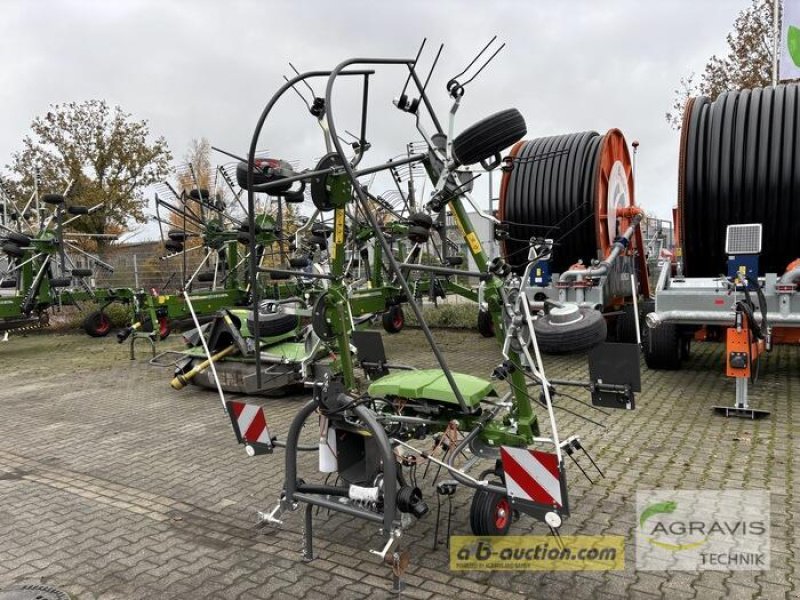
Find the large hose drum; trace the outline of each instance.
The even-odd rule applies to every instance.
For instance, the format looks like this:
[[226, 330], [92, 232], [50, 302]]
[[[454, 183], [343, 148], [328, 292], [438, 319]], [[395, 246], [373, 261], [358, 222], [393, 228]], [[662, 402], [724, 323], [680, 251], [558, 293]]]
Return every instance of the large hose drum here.
[[725, 239], [727, 224], [759, 223], [763, 224], [764, 238], [759, 269], [764, 273], [783, 273], [788, 263], [799, 256], [800, 244], [800, 84], [725, 92], [712, 102], [706, 97], [690, 98], [684, 113], [680, 149], [678, 203], [678, 219], [684, 274], [695, 277], [715, 276], [726, 270]]
[[528, 240], [534, 236], [553, 238], [557, 242], [551, 266], [554, 272], [563, 272], [580, 259], [587, 265], [595, 258], [606, 258], [614, 241], [622, 232], [616, 209], [635, 206], [632, 166], [625, 138], [617, 128], [602, 135], [593, 131], [540, 138], [519, 142], [511, 150], [513, 168], [502, 176], [498, 218], [508, 224], [508, 237], [502, 242], [506, 260], [517, 270], [523, 268], [527, 258]]

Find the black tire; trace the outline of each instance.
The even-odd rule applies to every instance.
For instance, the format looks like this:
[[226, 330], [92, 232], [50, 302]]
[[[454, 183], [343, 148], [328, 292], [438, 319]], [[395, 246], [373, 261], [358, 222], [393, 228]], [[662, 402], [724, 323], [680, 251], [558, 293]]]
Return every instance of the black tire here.
[[408, 221], [413, 225], [424, 227], [428, 229], [432, 227], [433, 223], [432, 217], [425, 213], [416, 212], [418, 213], [410, 213]]
[[41, 197], [41, 201], [48, 204], [55, 205], [59, 205], [64, 203], [65, 199], [63, 195], [59, 194], [43, 194]]
[[[625, 304], [622, 308], [622, 313], [616, 317], [615, 328], [615, 333], [616, 341], [620, 343], [637, 343], [636, 316], [633, 304]], [[640, 318], [640, 327], [644, 325]]]
[[189, 193], [190, 198], [197, 200], [207, 200], [210, 198], [209, 191], [206, 189], [200, 188], [202, 189], [192, 189]]
[[214, 271], [202, 271], [197, 274], [197, 278], [198, 282], [213, 282], [215, 273]]
[[321, 249], [327, 249], [327, 240], [324, 236], [318, 235], [312, 235], [309, 239], [310, 244], [314, 247], [318, 247]]
[[311, 265], [311, 261], [306, 257], [291, 257], [289, 260], [289, 265], [294, 269], [303, 269]]
[[71, 269], [71, 275], [78, 278], [89, 277], [93, 276], [93, 271], [90, 269]]
[[[158, 317], [159, 333], [159, 338], [162, 340], [166, 339], [171, 333], [171, 323], [168, 317], [164, 316]], [[150, 317], [146, 317], [141, 322], [141, 331], [148, 333], [153, 331], [153, 325]]]
[[446, 264], [451, 267], [455, 267], [462, 266], [464, 262], [464, 258], [461, 256], [449, 256], [444, 259]]
[[4, 236], [8, 241], [22, 247], [28, 246], [31, 242], [31, 238], [27, 235], [15, 232], [7, 232]]
[[428, 228], [416, 225], [413, 225], [408, 228], [407, 236], [410, 241], [414, 243], [418, 243], [422, 244], [427, 242], [430, 236], [429, 230]]
[[682, 353], [682, 342], [677, 325], [670, 323], [664, 323], [654, 329], [648, 327], [644, 328], [644, 337], [643, 341], [645, 362], [649, 368], [663, 370], [680, 370]]
[[24, 255], [25, 251], [16, 244], [12, 242], [6, 242], [2, 244], [2, 249], [5, 254], [11, 257], [20, 258]]
[[453, 153], [457, 161], [464, 165], [471, 165], [493, 157], [524, 137], [527, 132], [525, 121], [518, 109], [512, 108], [494, 114], [476, 123], [459, 134], [453, 141]]
[[63, 288], [71, 286], [71, 278], [51, 278], [49, 283], [51, 288]]
[[479, 309], [477, 320], [477, 328], [482, 337], [489, 338], [495, 337], [494, 325], [490, 314], [488, 310]]
[[[259, 338], [278, 336], [291, 332], [297, 328], [299, 321], [298, 316], [279, 313], [266, 314], [262, 313], [259, 315], [258, 334]], [[255, 335], [256, 331], [253, 312], [250, 312], [247, 318], [247, 325], [251, 335]]]
[[5, 289], [11, 288], [15, 288], [17, 284], [17, 283], [16, 279], [5, 279], [0, 282], [0, 288]]
[[89, 207], [73, 205], [67, 208], [67, 213], [71, 215], [84, 215], [89, 214]]
[[186, 231], [179, 229], [171, 229], [168, 233], [168, 237], [170, 241], [177, 242], [185, 242], [188, 237], [188, 235]]
[[393, 334], [398, 333], [403, 329], [405, 322], [404, 313], [401, 306], [395, 305], [389, 308], [382, 316], [382, 326], [387, 333]]
[[165, 248], [168, 252], [174, 253], [178, 253], [183, 251], [184, 247], [182, 243], [178, 241], [171, 240], [167, 240], [164, 244]]
[[85, 332], [91, 337], [99, 338], [107, 336], [110, 332], [112, 328], [112, 324], [108, 315], [101, 311], [94, 311], [88, 315], [84, 320], [82, 326]]
[[553, 324], [547, 315], [539, 318], [534, 322], [534, 330], [539, 348], [543, 352], [549, 354], [562, 354], [587, 351], [605, 340], [607, 335], [607, 325], [602, 312], [589, 308], [580, 308], [582, 317], [579, 322], [568, 324]]
[[312, 234], [326, 238], [330, 238], [333, 231], [331, 227], [323, 223], [316, 222], [312, 225], [311, 230]]
[[474, 493], [470, 509], [470, 527], [475, 536], [506, 536], [513, 520], [513, 512], [508, 496], [480, 489]]

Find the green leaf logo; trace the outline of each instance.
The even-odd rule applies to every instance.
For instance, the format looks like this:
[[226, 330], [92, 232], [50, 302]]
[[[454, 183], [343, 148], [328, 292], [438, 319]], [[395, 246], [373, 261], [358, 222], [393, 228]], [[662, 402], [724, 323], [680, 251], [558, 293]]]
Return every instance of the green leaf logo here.
[[800, 28], [790, 25], [789, 26], [787, 40], [788, 50], [793, 62], [794, 62], [795, 66], [800, 67]]

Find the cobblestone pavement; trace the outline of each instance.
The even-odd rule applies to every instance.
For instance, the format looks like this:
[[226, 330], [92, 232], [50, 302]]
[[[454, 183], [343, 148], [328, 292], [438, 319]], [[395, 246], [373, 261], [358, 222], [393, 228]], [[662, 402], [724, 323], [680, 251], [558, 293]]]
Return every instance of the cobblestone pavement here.
[[[374, 525], [339, 516], [315, 516], [315, 562], [302, 562], [302, 510], [289, 515], [282, 530], [255, 528], [255, 512], [273, 507], [282, 485], [283, 453], [249, 459], [235, 441], [215, 393], [192, 388], [176, 393], [168, 387], [169, 370], [152, 367], [144, 360], [130, 361], [112, 338], [97, 341], [79, 335], [35, 335], [0, 345], [0, 588], [24, 582], [54, 585], [80, 598], [353, 598], [390, 596], [389, 570], [366, 550], [381, 545]], [[798, 598], [799, 476], [795, 459], [800, 441], [793, 399], [800, 395], [800, 348], [779, 347], [770, 355], [752, 392], [754, 405], [773, 411], [768, 419], [756, 422], [711, 416], [711, 405], [733, 403], [734, 383], [723, 376], [721, 345], [701, 344], [681, 372], [643, 371], [643, 392], [634, 411], [602, 415], [566, 398], [560, 403], [605, 424], [604, 428], [561, 412], [558, 420], [563, 433], [579, 433], [607, 476], [591, 485], [575, 470], [568, 472], [573, 513], [562, 528], [562, 534], [617, 534], [626, 536], [626, 568], [615, 572], [505, 572], [460, 574], [449, 571], [446, 549], [431, 550], [436, 508], [410, 530], [405, 540], [412, 553], [406, 596], [412, 598], [658, 598]], [[654, 487], [693, 489], [759, 489], [771, 491], [771, 570], [761, 572], [637, 572], [634, 567], [635, 491]], [[500, 356], [493, 342], [475, 333], [436, 332], [454, 369], [486, 375]], [[390, 358], [423, 367], [434, 363], [419, 332], [408, 331], [386, 340]], [[274, 432], [282, 437], [302, 398], [265, 399]], [[585, 377], [585, 360], [579, 357], [547, 358], [550, 377]], [[469, 491], [460, 488], [454, 500], [453, 534], [468, 534]], [[511, 532], [545, 534], [544, 527], [523, 516]], [[300, 465], [313, 472], [315, 452]]]

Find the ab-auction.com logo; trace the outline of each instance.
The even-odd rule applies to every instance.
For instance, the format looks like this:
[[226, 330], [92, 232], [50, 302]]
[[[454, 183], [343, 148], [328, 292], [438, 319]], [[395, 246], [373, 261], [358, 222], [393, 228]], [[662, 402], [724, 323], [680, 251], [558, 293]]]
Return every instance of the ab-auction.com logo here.
[[767, 569], [769, 565], [769, 493], [764, 491], [727, 490], [723, 491], [652, 490], [637, 493], [637, 568], [648, 570], [696, 570], [700, 569], [753, 570]]

